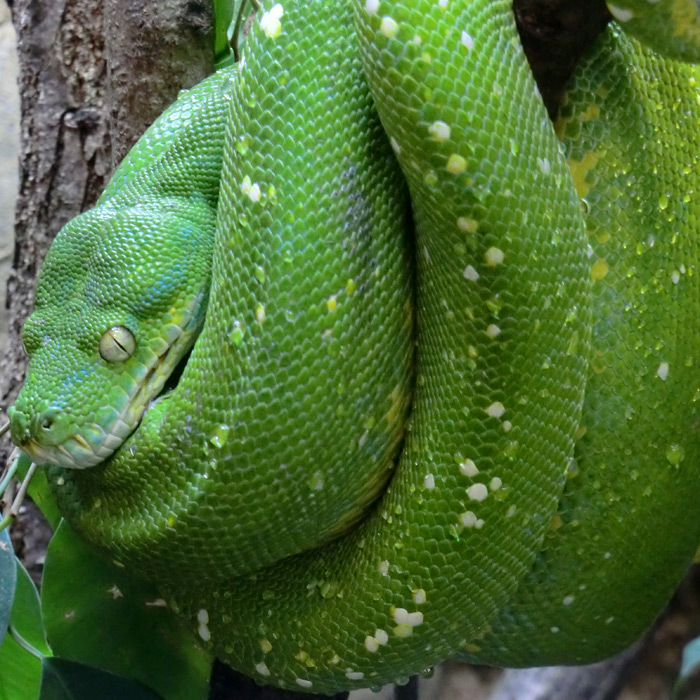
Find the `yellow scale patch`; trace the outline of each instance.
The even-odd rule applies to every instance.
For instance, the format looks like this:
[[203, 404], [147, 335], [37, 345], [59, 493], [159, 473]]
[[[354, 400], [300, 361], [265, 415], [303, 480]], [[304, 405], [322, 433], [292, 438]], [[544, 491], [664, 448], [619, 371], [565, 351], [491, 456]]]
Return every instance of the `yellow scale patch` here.
[[581, 198], [585, 198], [592, 187], [594, 183], [587, 181], [587, 175], [596, 167], [598, 163], [605, 154], [592, 151], [586, 153], [584, 157], [581, 161], [569, 160], [568, 163], [577, 193]]
[[696, 43], [700, 41], [700, 27], [697, 16], [698, 10], [695, 0], [674, 0], [671, 9], [671, 17], [674, 28], [674, 36], [687, 38]]

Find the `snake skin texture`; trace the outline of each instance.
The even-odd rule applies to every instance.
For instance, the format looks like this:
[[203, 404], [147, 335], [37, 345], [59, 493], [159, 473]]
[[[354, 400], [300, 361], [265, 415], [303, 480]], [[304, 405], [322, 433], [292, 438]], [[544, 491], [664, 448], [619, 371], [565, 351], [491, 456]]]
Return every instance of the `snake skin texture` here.
[[310, 0], [263, 3], [237, 65], [222, 70], [182, 96], [145, 134], [118, 170], [95, 208], [64, 226], [48, 254], [24, 337], [30, 361], [26, 384], [11, 413], [12, 438], [30, 457], [47, 464], [53, 492], [72, 528], [115, 563], [160, 584], [167, 601], [225, 662], [265, 683], [319, 694], [398, 681], [450, 657], [514, 666], [590, 662], [615, 653], [642, 633], [669, 598], [700, 540], [700, 519], [694, 516], [700, 485], [697, 201], [700, 91], [688, 48], [664, 57], [655, 52], [675, 35], [694, 36], [694, 25], [677, 2], [652, 4], [672, 27], [649, 49], [620, 31], [650, 3], [611, 6], [620, 23], [607, 28], [576, 73], [554, 125], [548, 117], [521, 47], [511, 5], [505, 0]]

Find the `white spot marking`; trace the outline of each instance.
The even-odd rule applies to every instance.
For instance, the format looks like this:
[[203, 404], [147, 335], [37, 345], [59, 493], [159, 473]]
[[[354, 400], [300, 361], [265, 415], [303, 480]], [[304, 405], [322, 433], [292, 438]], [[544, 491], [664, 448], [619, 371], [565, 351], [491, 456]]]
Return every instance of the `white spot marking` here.
[[159, 598], [152, 601], [146, 601], [145, 605], [147, 606], [145, 607], [167, 607], [167, 604], [165, 600], [161, 598]]
[[264, 12], [260, 20], [260, 26], [268, 38], [275, 39], [281, 34], [281, 25], [280, 20], [284, 13], [282, 5], [278, 3], [273, 6], [269, 11]]
[[669, 362], [661, 362], [657, 370], [657, 375], [662, 381], [666, 381], [669, 371]]
[[348, 679], [358, 681], [364, 679], [364, 673], [359, 671], [355, 671], [352, 669], [347, 669], [345, 674]]
[[270, 676], [270, 672], [265, 662], [259, 662], [259, 663], [255, 665], [255, 668], [258, 673], [263, 676]]
[[474, 48], [474, 40], [466, 30], [461, 31], [461, 43], [466, 47], [469, 52]]
[[380, 26], [380, 30], [383, 35], [390, 39], [395, 37], [398, 32], [398, 25], [396, 21], [392, 18], [388, 16], [382, 18]]
[[413, 627], [417, 627], [423, 623], [423, 612], [408, 612], [406, 608], [398, 608], [393, 608], [392, 615], [395, 622], [400, 625], [407, 624]]
[[407, 619], [408, 613], [407, 609], [399, 607], [400, 608], [392, 608], [392, 616], [394, 620], [397, 624], [407, 624]]
[[447, 171], [453, 174], [460, 174], [466, 171], [467, 165], [466, 159], [460, 155], [452, 153], [448, 158], [446, 166]]
[[428, 127], [428, 131], [432, 139], [438, 142], [442, 142], [450, 138], [451, 134], [451, 129], [449, 125], [442, 121], [439, 120], [434, 122]]
[[123, 594], [116, 584], [109, 589], [108, 590], [109, 593], [111, 593], [114, 600], [118, 599], [123, 597]]
[[479, 529], [484, 526], [484, 520], [479, 518], [471, 511], [467, 511], [459, 516], [459, 522], [463, 527]]
[[569, 595], [565, 597], [564, 597], [562, 601], [563, 606], [568, 606], [572, 604], [575, 600], [575, 596], [573, 595]]
[[413, 592], [412, 596], [415, 604], [420, 606], [426, 602], [426, 593], [424, 589], [418, 589]]
[[479, 275], [475, 268], [471, 265], [468, 265], [465, 269], [463, 273], [464, 277], [469, 280], [474, 282], [479, 279]]
[[499, 477], [493, 477], [490, 482], [489, 484], [489, 488], [491, 491], [495, 491], [499, 490], [502, 486], [502, 479]]
[[460, 230], [467, 232], [473, 233], [477, 231], [478, 227], [478, 223], [476, 220], [466, 217], [459, 217], [457, 220], [457, 225]]
[[624, 8], [620, 8], [611, 4], [608, 4], [608, 8], [611, 14], [620, 22], [626, 22], [634, 17], [633, 11]]
[[479, 472], [479, 471], [472, 459], [465, 459], [459, 466], [460, 473], [466, 476], [471, 477], [475, 477]]
[[492, 417], [497, 418], [502, 417], [505, 412], [505, 408], [501, 402], [496, 401], [489, 406], [485, 410], [486, 414]]
[[495, 339], [501, 333], [501, 329], [495, 324], [490, 324], [486, 329], [486, 335], [491, 339]]
[[388, 634], [385, 630], [378, 628], [375, 632], [374, 637], [380, 645], [386, 645], [389, 639]]
[[491, 247], [487, 249], [484, 257], [487, 265], [494, 267], [503, 263], [505, 255], [501, 249], [495, 247]]
[[366, 0], [365, 5], [366, 10], [369, 14], [374, 15], [378, 12], [379, 6], [379, 0]]
[[435, 479], [433, 474], [427, 474], [424, 478], [423, 485], [425, 489], [429, 490], [433, 490], [435, 487]]
[[258, 202], [261, 197], [261, 191], [260, 186], [256, 183], [252, 183], [250, 177], [246, 175], [243, 180], [241, 186], [241, 192], [249, 197], [252, 202]]
[[408, 614], [407, 624], [411, 625], [413, 627], [419, 626], [423, 623], [424, 619], [424, 615], [421, 611], [416, 611]]
[[208, 610], [204, 609], [200, 609], [197, 614], [197, 620], [199, 624], [198, 631], [199, 636], [205, 641], [209, 641], [211, 638], [211, 634], [209, 629], [207, 625], [209, 620]]
[[300, 678], [296, 678], [295, 680], [297, 684], [301, 687], [306, 688], [311, 688], [313, 684], [311, 681], [304, 679]]
[[467, 496], [472, 500], [479, 502], [483, 501], [487, 498], [488, 494], [488, 490], [485, 484], [479, 483], [472, 485], [466, 489]]
[[367, 635], [364, 641], [364, 645], [368, 652], [374, 653], [378, 651], [379, 645], [378, 640], [374, 637]]

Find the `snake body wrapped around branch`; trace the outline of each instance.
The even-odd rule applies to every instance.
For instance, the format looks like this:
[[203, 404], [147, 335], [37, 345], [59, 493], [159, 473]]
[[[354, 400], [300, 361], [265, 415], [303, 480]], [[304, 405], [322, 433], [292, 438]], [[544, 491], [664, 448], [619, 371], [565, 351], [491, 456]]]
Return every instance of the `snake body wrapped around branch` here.
[[181, 97], [147, 132], [120, 167], [96, 207], [63, 227], [47, 257], [24, 338], [30, 360], [26, 384], [11, 413], [13, 441], [37, 462], [49, 464], [54, 494], [73, 528], [112, 560], [160, 584], [166, 599], [227, 662], [263, 682], [315, 692], [381, 685], [458, 654], [483, 663], [526, 665], [586, 662], [612, 654], [643, 632], [673, 590], [700, 538], [700, 519], [693, 516], [700, 492], [698, 274], [699, 100], [696, 69], [643, 47], [611, 25], [579, 68], [554, 126], [547, 115], [520, 45], [511, 6], [503, 0], [265, 2], [236, 66], [221, 71]]

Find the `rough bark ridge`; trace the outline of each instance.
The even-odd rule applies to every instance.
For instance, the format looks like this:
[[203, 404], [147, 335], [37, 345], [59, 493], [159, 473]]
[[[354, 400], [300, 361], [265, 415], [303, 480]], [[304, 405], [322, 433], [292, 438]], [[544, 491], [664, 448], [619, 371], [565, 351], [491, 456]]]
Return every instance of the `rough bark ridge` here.
[[[3, 408], [11, 404], [23, 377], [25, 362], [20, 340], [21, 324], [30, 312], [36, 278], [51, 239], [68, 220], [93, 205], [114, 168], [149, 123], [175, 98], [179, 90], [197, 83], [212, 70], [212, 12], [210, 0], [162, 0], [144, 3], [140, 0], [14, 0], [10, 3], [19, 41], [22, 112], [20, 187], [16, 219], [16, 244], [14, 264], [8, 287], [10, 318], [10, 344], [1, 366], [0, 388]], [[567, 78], [583, 51], [609, 19], [603, 0], [516, 0], [515, 9], [523, 41], [550, 113], [554, 112]], [[582, 688], [580, 671], [540, 670], [504, 676], [494, 697], [527, 700], [542, 697], [567, 699], [616, 697], [621, 670], [629, 664], [629, 657], [595, 673], [592, 689], [590, 675]], [[284, 694], [236, 679], [219, 666], [212, 683], [212, 700], [234, 697], [290, 698], [298, 694]]]

